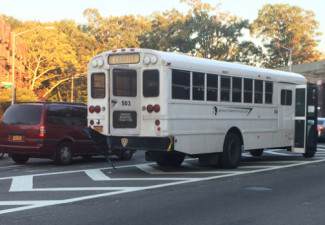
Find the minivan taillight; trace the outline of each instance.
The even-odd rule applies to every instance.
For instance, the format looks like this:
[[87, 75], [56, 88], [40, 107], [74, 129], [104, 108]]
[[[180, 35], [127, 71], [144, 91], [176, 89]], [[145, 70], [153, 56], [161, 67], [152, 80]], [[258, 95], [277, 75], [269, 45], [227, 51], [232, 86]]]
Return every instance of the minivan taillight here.
[[39, 135], [40, 138], [44, 138], [45, 137], [46, 131], [45, 126], [40, 126]]

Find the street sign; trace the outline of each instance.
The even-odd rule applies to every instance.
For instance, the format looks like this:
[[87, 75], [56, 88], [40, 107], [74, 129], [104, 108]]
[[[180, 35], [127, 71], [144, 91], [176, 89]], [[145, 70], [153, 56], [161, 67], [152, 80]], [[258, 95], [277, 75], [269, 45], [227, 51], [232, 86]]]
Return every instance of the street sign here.
[[8, 89], [12, 88], [12, 83], [10, 82], [0, 82], [0, 88]]

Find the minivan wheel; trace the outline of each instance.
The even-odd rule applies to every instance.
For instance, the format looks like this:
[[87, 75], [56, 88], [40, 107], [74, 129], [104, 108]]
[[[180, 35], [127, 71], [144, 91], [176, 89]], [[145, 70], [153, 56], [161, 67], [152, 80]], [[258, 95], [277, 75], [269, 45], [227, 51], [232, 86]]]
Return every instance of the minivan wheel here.
[[84, 155], [83, 154], [82, 159], [86, 161], [90, 161], [92, 159], [92, 155]]
[[241, 142], [239, 136], [234, 133], [230, 133], [226, 135], [226, 136], [223, 148], [223, 152], [220, 155], [219, 162], [221, 167], [226, 169], [230, 169], [237, 168], [240, 162], [241, 156]]
[[14, 162], [18, 164], [24, 164], [29, 160], [29, 156], [25, 155], [16, 154], [12, 154], [11, 157]]
[[57, 164], [64, 165], [68, 165], [72, 163], [72, 156], [73, 158], [71, 147], [71, 143], [67, 142], [62, 142], [58, 147], [56, 154], [55, 161]]

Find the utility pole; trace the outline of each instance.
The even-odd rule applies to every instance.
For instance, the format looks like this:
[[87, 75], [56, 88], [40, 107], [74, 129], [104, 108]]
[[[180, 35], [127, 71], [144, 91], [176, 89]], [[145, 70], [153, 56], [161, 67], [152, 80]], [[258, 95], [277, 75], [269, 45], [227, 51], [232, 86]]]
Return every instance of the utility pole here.
[[289, 58], [288, 63], [289, 71], [292, 72], [292, 63], [293, 65], [292, 58], [292, 48], [288, 48], [289, 52]]
[[11, 79], [12, 85], [12, 99], [11, 104], [15, 104], [16, 98], [16, 83], [15, 78], [16, 80], [15, 73], [15, 63], [16, 47], [16, 34], [17, 33], [13, 32], [12, 41], [12, 66], [11, 70], [12, 74], [11, 78], [12, 80]]
[[71, 98], [70, 100], [72, 104], [74, 101], [74, 75], [72, 75], [71, 80], [71, 96], [70, 94]]

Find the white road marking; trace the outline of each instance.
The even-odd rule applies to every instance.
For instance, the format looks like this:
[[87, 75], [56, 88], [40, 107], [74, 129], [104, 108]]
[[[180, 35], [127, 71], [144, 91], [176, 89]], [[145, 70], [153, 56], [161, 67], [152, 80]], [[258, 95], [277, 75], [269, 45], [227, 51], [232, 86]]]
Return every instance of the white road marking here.
[[89, 169], [84, 171], [88, 177], [89, 176], [92, 180], [97, 181], [106, 181], [111, 180], [111, 178], [107, 176], [107, 175], [102, 172], [102, 170], [98, 169]]
[[261, 165], [268, 164], [273, 164], [275, 165], [293, 163], [297, 162], [297, 160], [287, 160], [271, 161], [265, 161], [259, 160], [257, 161], [245, 161], [240, 163], [243, 164], [263, 164]]
[[[296, 167], [298, 166], [316, 163], [323, 162], [325, 161], [325, 158], [320, 160], [308, 161], [301, 161], [293, 164], [275, 167], [272, 166], [267, 168], [260, 169], [242, 172], [243, 173], [235, 173], [220, 175], [201, 178], [190, 179], [172, 182], [161, 184], [141, 187], [126, 189], [121, 190], [112, 192], [97, 194], [79, 197], [62, 200], [56, 201], [49, 201], [39, 202], [31, 205], [4, 210], [0, 210], [0, 215], [12, 212], [15, 212], [29, 209], [33, 209], [48, 206], [71, 203], [87, 200], [110, 196], [119, 194], [135, 192], [136, 191], [140, 191], [154, 189], [183, 184], [198, 182], [218, 179], [235, 176], [243, 174], [252, 174], [256, 173], [276, 170], [284, 168]], [[21, 201], [22, 203], [25, 201]]]
[[280, 151], [278, 150], [267, 150], [266, 152], [274, 155], [287, 156], [292, 156], [292, 152], [291, 154], [289, 153], [281, 153], [276, 151]]
[[[90, 169], [65, 171], [19, 176], [6, 177], [0, 178], [0, 180], [5, 180], [12, 179], [12, 184], [10, 188], [10, 191], [68, 191], [100, 190], [105, 191], [110, 191], [104, 193], [84, 196], [75, 198], [61, 200], [37, 201], [0, 201], [0, 205], [20, 205], [20, 207], [11, 208], [11, 209], [0, 210], [0, 215], [3, 214], [48, 206], [70, 203], [86, 200], [109, 196], [125, 193], [159, 188], [182, 184], [204, 181], [246, 174], [250, 174], [298, 166], [322, 162], [324, 162], [325, 158], [321, 158], [316, 160], [300, 161], [292, 160], [294, 161], [286, 161], [291, 164], [285, 165], [266, 165], [264, 166], [260, 165], [245, 166], [248, 168], [252, 168], [255, 170], [249, 170], [245, 171], [241, 170], [231, 171], [227, 170], [205, 171], [169, 172], [164, 172], [158, 169], [152, 167], [153, 163], [148, 163], [132, 165], [119, 166], [116, 168], [125, 168], [138, 167], [148, 169], [149, 166], [154, 169], [149, 169], [152, 173], [163, 172], [164, 175], [176, 173], [183, 174], [196, 172], [199, 173], [213, 173], [216, 175], [200, 178], [162, 177], [164, 178], [110, 178], [109, 181], [114, 181], [119, 180], [130, 181], [135, 180], [139, 181], [152, 180], [174, 181], [160, 184], [136, 187], [78, 187], [56, 188], [33, 188], [33, 176], [42, 176], [66, 174], [85, 172], [88, 176]], [[103, 168], [92, 169], [91, 176], [96, 177], [97, 181], [100, 180], [109, 178], [101, 171], [107, 178], [101, 176], [98, 171], [93, 170], [111, 170], [113, 167], [105, 167]], [[279, 153], [282, 155], [289, 156], [296, 156], [293, 154]], [[268, 163], [275, 163], [282, 162], [284, 161], [268, 161]], [[275, 150], [271, 150], [273, 154]]]
[[37, 188], [30, 190], [26, 190], [26, 191], [45, 192], [50, 191], [54, 192], [69, 191], [112, 191], [129, 190], [127, 191], [137, 190], [140, 188], [138, 187], [68, 187], [64, 188], [64, 187], [62, 188]]
[[13, 192], [30, 191], [34, 190], [33, 189], [33, 176], [31, 175], [24, 175], [26, 176], [21, 176], [13, 177], [12, 180], [10, 188], [10, 190], [8, 191]]

